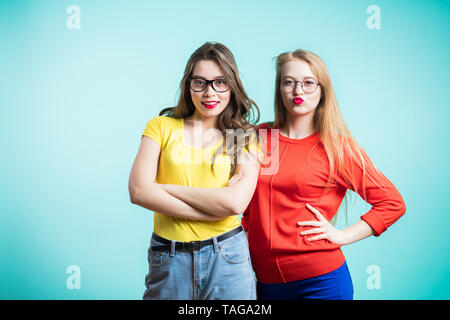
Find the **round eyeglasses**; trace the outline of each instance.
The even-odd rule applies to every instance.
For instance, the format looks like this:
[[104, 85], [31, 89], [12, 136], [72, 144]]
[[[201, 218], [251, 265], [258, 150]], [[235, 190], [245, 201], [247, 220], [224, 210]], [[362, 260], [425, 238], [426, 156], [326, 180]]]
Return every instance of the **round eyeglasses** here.
[[297, 81], [288, 78], [281, 81], [281, 87], [284, 91], [288, 92], [295, 91], [296, 88], [298, 83], [300, 83], [302, 89], [305, 94], [310, 94], [315, 92], [320, 84], [320, 83], [313, 78], [306, 78], [302, 80], [304, 81]]
[[223, 79], [207, 80], [200, 78], [189, 78], [190, 84], [190, 88], [195, 92], [201, 92], [205, 90], [210, 83], [212, 85], [211, 86], [216, 92], [221, 93], [225, 92], [229, 90], [229, 84], [227, 80]]

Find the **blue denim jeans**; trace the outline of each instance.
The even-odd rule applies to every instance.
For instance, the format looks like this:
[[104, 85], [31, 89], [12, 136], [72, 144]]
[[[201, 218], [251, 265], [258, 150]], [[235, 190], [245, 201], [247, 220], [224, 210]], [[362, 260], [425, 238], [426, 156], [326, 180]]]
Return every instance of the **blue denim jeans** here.
[[217, 243], [217, 237], [212, 238], [213, 243], [199, 250], [193, 251], [175, 250], [174, 244], [171, 249], [160, 251], [153, 251], [151, 247], [163, 245], [152, 236], [150, 247], [148, 252], [149, 272], [145, 279], [146, 290], [143, 296], [144, 300], [166, 299], [177, 300], [256, 300], [256, 281], [251, 264], [247, 240], [243, 231], [229, 238]]

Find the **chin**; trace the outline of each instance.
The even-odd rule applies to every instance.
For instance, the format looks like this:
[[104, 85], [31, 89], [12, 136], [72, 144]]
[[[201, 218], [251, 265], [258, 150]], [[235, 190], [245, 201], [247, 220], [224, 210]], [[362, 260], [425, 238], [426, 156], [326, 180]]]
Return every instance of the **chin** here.
[[222, 112], [224, 110], [220, 108], [216, 109], [207, 109], [203, 108], [200, 112], [200, 110], [198, 110], [201, 115], [205, 118], [210, 118], [219, 116]]
[[312, 112], [314, 112], [315, 108], [311, 108], [306, 106], [292, 106], [288, 112], [295, 116], [301, 116], [309, 114]]

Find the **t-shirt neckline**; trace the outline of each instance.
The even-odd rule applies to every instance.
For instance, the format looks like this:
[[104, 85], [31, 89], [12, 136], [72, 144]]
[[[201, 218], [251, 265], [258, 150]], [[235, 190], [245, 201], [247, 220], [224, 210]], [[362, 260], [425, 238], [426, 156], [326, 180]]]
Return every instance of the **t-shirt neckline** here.
[[184, 118], [179, 119], [181, 120], [182, 138], [182, 142], [184, 146], [193, 150], [208, 150], [216, 148], [222, 143], [223, 137], [218, 140], [215, 144], [207, 147], [194, 147], [186, 143], [185, 138], [185, 136], [184, 131], [185, 133], [184, 124]]

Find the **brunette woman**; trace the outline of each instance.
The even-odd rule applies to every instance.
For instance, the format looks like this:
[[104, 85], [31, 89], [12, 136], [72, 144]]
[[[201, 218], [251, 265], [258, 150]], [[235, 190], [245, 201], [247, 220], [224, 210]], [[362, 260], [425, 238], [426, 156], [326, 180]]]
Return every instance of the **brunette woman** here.
[[[250, 200], [255, 188], [259, 167], [257, 161], [253, 161], [250, 138], [253, 126], [250, 122], [252, 116], [259, 117], [259, 111], [256, 105], [247, 95], [241, 82], [235, 60], [229, 49], [222, 44], [208, 42], [196, 50], [189, 59], [181, 81], [179, 102], [176, 107], [163, 110], [160, 116], [153, 118], [147, 123], [130, 176], [129, 187], [131, 202], [154, 211], [154, 229], [148, 254], [149, 266], [144, 299], [256, 299], [256, 284], [249, 257], [248, 244], [237, 215], [243, 212]], [[238, 172], [243, 175], [239, 181], [228, 185], [229, 179]], [[231, 139], [226, 138], [231, 130]]]

